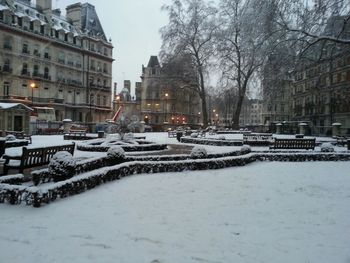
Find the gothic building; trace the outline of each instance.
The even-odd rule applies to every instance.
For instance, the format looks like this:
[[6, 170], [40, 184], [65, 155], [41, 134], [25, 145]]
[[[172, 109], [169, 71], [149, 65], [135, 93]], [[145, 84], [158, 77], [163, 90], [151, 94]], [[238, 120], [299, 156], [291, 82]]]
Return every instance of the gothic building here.
[[66, 17], [62, 16], [59, 9], [52, 10], [52, 0], [37, 0], [35, 5], [29, 0], [0, 0], [0, 102], [16, 102], [35, 107], [42, 107], [53, 108], [55, 113], [55, 119], [59, 121], [66, 118], [82, 122], [95, 122], [104, 121], [111, 116], [112, 54], [113, 46], [107, 39], [98, 17], [94, 6], [88, 3], [78, 3], [66, 7]]
[[160, 64], [157, 56], [151, 56], [149, 61], [147, 67], [142, 66], [141, 100], [141, 118], [145, 123], [149, 125], [156, 131], [165, 130], [169, 127], [173, 129], [179, 126], [199, 127], [201, 119], [201, 105], [199, 96], [195, 88], [187, 80], [194, 76], [191, 72], [184, 64], [179, 61], [170, 62], [163, 65]]

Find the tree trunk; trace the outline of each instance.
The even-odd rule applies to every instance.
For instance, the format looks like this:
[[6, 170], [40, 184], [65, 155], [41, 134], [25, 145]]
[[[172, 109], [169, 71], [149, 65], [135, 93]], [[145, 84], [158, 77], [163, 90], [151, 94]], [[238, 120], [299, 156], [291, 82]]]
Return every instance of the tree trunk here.
[[238, 99], [236, 107], [234, 110], [234, 114], [232, 120], [232, 128], [238, 130], [239, 128], [239, 120], [242, 106], [244, 98], [245, 92], [244, 93], [240, 93]]
[[[202, 109], [203, 123], [203, 127], [206, 128], [208, 124], [208, 113], [207, 108], [206, 93], [204, 81], [204, 78], [203, 74], [201, 65], [198, 69], [199, 76], [200, 80], [200, 95], [202, 103]], [[198, 58], [197, 61], [199, 61]]]

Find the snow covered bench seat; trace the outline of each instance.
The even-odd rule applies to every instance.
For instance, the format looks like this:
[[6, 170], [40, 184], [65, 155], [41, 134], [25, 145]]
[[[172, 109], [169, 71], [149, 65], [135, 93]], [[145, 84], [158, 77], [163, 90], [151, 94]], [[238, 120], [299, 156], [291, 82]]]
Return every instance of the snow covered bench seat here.
[[285, 138], [287, 139], [279, 138], [275, 138], [272, 145], [271, 144], [270, 149], [307, 149], [305, 150], [312, 149], [312, 151], [315, 147], [316, 143], [316, 139], [314, 138], [309, 138], [311, 139], [305, 138]]
[[67, 151], [73, 155], [75, 147], [75, 143], [71, 143], [73, 144], [54, 146], [38, 148], [32, 148], [22, 147], [22, 155], [16, 156], [4, 155], [3, 158], [5, 161], [3, 171], [4, 175], [8, 174], [8, 170], [17, 170], [21, 173], [23, 173], [23, 169], [30, 168], [44, 165], [49, 163], [54, 154], [60, 151]]

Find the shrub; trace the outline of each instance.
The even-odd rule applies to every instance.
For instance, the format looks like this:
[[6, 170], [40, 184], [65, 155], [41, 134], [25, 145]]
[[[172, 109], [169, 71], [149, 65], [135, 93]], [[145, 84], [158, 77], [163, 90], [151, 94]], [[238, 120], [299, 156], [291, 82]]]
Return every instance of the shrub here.
[[107, 152], [107, 161], [109, 165], [113, 165], [121, 163], [125, 158], [125, 153], [124, 149], [120, 146], [115, 146], [117, 145], [110, 147]]
[[197, 138], [198, 137], [198, 133], [191, 133], [190, 137], [191, 135], [191, 138]]
[[125, 156], [125, 152], [121, 146], [113, 146], [109, 148], [107, 152], [107, 158], [112, 159], [120, 158], [124, 158]]
[[74, 176], [76, 167], [76, 163], [72, 156], [69, 152], [65, 151], [60, 151], [55, 154], [52, 158], [49, 164], [49, 172], [52, 176], [53, 180], [56, 182], [66, 180]]
[[15, 141], [16, 139], [16, 137], [14, 135], [10, 134], [6, 136], [5, 139], [7, 141]]
[[322, 143], [321, 148], [321, 152], [334, 152], [334, 146], [330, 143]]
[[191, 153], [191, 157], [194, 158], [205, 158], [207, 156], [207, 152], [205, 148], [200, 146], [196, 146], [192, 149]]
[[241, 149], [241, 152], [248, 153], [252, 152], [251, 151], [251, 147], [248, 145], [243, 145]]

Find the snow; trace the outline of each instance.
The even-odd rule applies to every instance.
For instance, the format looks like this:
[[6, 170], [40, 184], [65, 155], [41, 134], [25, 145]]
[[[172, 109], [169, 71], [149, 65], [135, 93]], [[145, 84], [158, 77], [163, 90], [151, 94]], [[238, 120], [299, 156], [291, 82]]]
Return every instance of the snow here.
[[55, 202], [39, 209], [5, 205], [0, 206], [5, 213], [0, 213], [0, 249], [3, 262], [22, 262], [23, 258], [28, 262], [209, 262], [348, 262], [350, 258], [349, 242], [350, 191], [349, 162], [326, 163], [288, 163], [270, 162], [251, 164], [245, 167], [238, 167], [222, 170], [156, 174], [133, 176], [107, 184], [82, 194]]
[[[39, 208], [17, 205], [0, 204], [0, 246], [1, 262], [121, 262], [125, 263], [144, 262], [151, 263], [182, 262], [186, 263], [263, 262], [277, 263], [314, 262], [320, 263], [337, 262], [350, 262], [350, 162], [254, 162], [246, 166], [216, 170], [135, 175], [102, 185], [79, 195], [59, 200]], [[33, 136], [33, 147], [64, 144], [71, 143], [63, 140], [63, 136]], [[161, 143], [178, 144], [176, 138], [167, 138], [167, 133], [145, 133], [146, 140]], [[103, 153], [75, 151], [74, 157], [87, 158], [96, 158], [107, 155]], [[230, 151], [241, 147], [202, 146], [210, 153]], [[5, 149], [17, 152], [17, 148]], [[265, 147], [251, 147], [252, 150]], [[224, 135], [228, 140], [230, 135]]]

